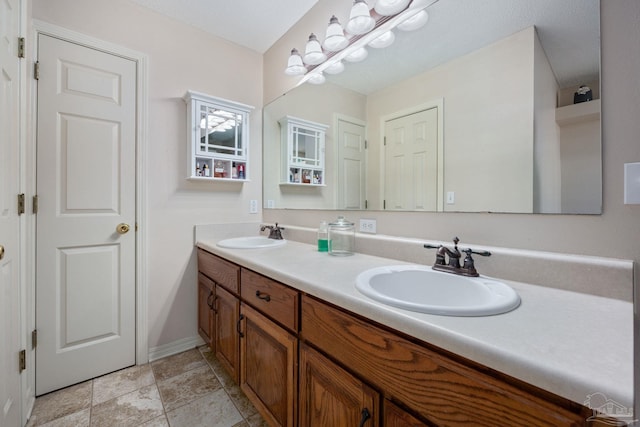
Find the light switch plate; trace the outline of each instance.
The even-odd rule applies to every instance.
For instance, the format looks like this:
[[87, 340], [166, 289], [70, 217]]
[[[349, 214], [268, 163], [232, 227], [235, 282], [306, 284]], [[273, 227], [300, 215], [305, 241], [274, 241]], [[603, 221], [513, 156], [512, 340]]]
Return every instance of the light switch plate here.
[[640, 162], [636, 163], [626, 163], [624, 166], [624, 204], [640, 204]]

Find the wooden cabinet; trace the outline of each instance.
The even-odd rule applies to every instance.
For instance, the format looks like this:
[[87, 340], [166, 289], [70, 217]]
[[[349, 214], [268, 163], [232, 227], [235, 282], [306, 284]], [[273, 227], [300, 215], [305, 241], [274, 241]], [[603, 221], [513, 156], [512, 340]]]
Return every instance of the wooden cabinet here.
[[386, 427], [427, 427], [427, 425], [412, 415], [397, 406], [385, 398], [383, 406], [383, 420], [382, 424]]
[[377, 427], [379, 416], [379, 402], [380, 398], [377, 392], [308, 346], [301, 344], [300, 352], [299, 423], [300, 427], [311, 427], [360, 426]]
[[357, 375], [367, 379], [372, 386], [383, 391], [385, 397], [400, 402], [421, 417], [438, 426], [545, 426], [576, 426], [585, 424], [585, 413], [561, 398], [545, 400], [548, 393], [538, 390], [537, 394], [532, 393], [534, 387], [513, 379], [507, 381], [471, 366], [472, 362], [462, 363], [430, 348], [416, 343], [390, 330], [383, 328], [305, 295], [302, 299], [301, 339], [314, 344]]
[[215, 353], [217, 358], [234, 380], [238, 383], [239, 375], [240, 358], [239, 351], [239, 316], [240, 302], [238, 298], [217, 284], [216, 289], [216, 296], [214, 308], [215, 312]]
[[215, 283], [203, 274], [199, 272], [198, 277], [198, 333], [209, 347], [215, 352], [215, 345], [213, 336], [215, 328], [214, 299], [215, 301]]
[[594, 413], [585, 407], [391, 329], [332, 305], [199, 249], [198, 254], [198, 331], [205, 341], [211, 342], [217, 356], [270, 426], [362, 426], [406, 427], [431, 426], [547, 426], [551, 427], [604, 425], [599, 417], [595, 422], [586, 420]]
[[295, 426], [295, 420], [297, 396], [297, 378], [298, 342], [297, 337], [276, 324], [260, 313], [243, 302], [241, 306], [242, 325], [241, 330], [241, 358], [240, 387], [265, 419], [272, 426]]

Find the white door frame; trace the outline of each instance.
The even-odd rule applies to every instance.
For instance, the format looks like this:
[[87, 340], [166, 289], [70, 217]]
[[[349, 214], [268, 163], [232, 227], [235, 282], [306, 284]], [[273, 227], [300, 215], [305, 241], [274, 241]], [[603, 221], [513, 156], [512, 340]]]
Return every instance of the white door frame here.
[[[421, 104], [400, 110], [393, 113], [381, 116], [379, 121], [380, 131], [379, 136], [385, 137], [385, 130], [386, 122], [392, 120], [433, 108], [437, 108], [438, 113], [437, 160], [437, 202], [436, 211], [441, 212], [444, 210], [444, 120], [444, 98], [437, 98]], [[385, 169], [386, 163], [385, 161], [386, 149], [381, 140], [381, 147], [379, 160], [380, 170], [379, 183], [380, 201], [385, 200]]]
[[[136, 100], [136, 258], [136, 365], [148, 363], [148, 322], [147, 318], [148, 294], [147, 231], [147, 173], [148, 141], [148, 56], [125, 47], [101, 40], [38, 20], [33, 20], [32, 49], [34, 63], [37, 59], [37, 41], [40, 34], [47, 35], [125, 58], [136, 62], [137, 95]], [[29, 164], [36, 165], [37, 80], [32, 80], [31, 97], [30, 127], [32, 136], [29, 141]], [[35, 233], [31, 233], [28, 239], [29, 247], [33, 248], [27, 262], [31, 277], [35, 279]], [[34, 195], [36, 186], [36, 172], [34, 167], [27, 172], [27, 185]], [[30, 290], [28, 303], [31, 308], [30, 312], [35, 313], [35, 280], [32, 279], [29, 284]], [[35, 318], [31, 315], [29, 331], [35, 329]], [[32, 218], [31, 230], [35, 228], [35, 218]], [[36, 375], [32, 375], [34, 382]], [[35, 361], [34, 357], [31, 366]]]

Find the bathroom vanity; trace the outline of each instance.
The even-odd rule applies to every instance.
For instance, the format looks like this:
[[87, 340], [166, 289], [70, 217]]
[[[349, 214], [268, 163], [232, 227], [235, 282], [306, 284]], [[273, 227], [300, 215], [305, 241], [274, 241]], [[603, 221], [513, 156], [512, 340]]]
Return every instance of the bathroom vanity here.
[[[570, 293], [566, 291], [510, 282], [522, 297], [522, 306], [503, 315], [465, 318], [414, 313], [380, 304], [356, 292], [353, 281], [361, 270], [400, 262], [362, 254], [346, 258], [332, 257], [315, 251], [312, 245], [291, 241], [277, 248], [243, 250], [219, 248], [214, 240], [198, 240], [199, 292], [199, 333], [270, 425], [279, 426], [413, 426], [424, 425], [451, 426], [558, 426], [607, 425], [601, 417], [596, 418], [587, 399], [597, 391], [617, 402], [628, 398], [625, 375], [632, 375], [631, 355], [595, 355], [589, 344], [595, 331], [586, 329], [598, 323], [599, 312], [614, 312], [611, 322], [629, 322], [627, 327], [600, 326], [610, 336], [598, 344], [601, 354], [610, 351], [609, 341], [614, 342], [631, 333], [630, 304], [622, 301]], [[618, 377], [610, 378], [612, 368], [602, 371], [611, 362], [618, 363]]]

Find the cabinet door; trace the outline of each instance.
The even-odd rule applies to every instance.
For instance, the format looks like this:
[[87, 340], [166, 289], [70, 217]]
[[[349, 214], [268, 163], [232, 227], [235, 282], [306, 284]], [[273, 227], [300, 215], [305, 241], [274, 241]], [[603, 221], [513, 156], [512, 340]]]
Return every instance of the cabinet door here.
[[383, 422], [384, 427], [426, 427], [427, 425], [400, 408], [388, 400], [384, 399]]
[[239, 365], [239, 336], [238, 332], [239, 314], [239, 299], [220, 286], [216, 284], [215, 319], [215, 353], [217, 358], [236, 382], [238, 381]]
[[215, 352], [215, 342], [213, 339], [215, 318], [213, 312], [215, 296], [215, 285], [211, 280], [201, 273], [198, 273], [198, 333], [210, 348]]
[[241, 315], [242, 321], [240, 386], [249, 399], [271, 426], [284, 426], [291, 427], [295, 425], [295, 419], [297, 400], [297, 338], [249, 306], [241, 303]]
[[300, 352], [300, 391], [299, 395], [300, 409], [299, 421], [301, 427], [320, 426], [332, 427], [337, 426], [361, 426], [374, 427], [378, 426], [378, 409], [379, 395], [365, 384], [306, 345], [302, 344]]

